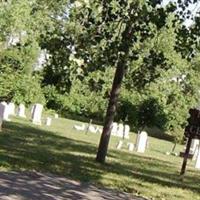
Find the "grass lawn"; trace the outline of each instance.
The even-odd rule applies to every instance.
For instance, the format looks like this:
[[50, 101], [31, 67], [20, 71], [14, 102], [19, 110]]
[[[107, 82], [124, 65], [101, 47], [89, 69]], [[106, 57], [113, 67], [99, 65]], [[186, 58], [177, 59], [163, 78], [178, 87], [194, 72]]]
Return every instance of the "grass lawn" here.
[[[0, 168], [2, 171], [19, 170], [36, 170], [42, 172], [50, 172], [82, 181], [91, 182], [97, 185], [102, 185], [120, 190], [148, 197], [148, 199], [177, 200], [196, 200], [200, 199], [200, 171], [194, 170], [194, 162], [189, 161], [186, 175], [183, 181], [179, 176], [182, 159], [178, 157], [165, 155], [165, 152], [171, 150], [173, 143], [149, 137], [149, 147], [145, 154], [139, 154], [135, 152], [129, 153], [127, 148], [120, 150], [116, 150], [116, 145], [120, 138], [112, 137], [109, 148], [107, 163], [104, 165], [94, 162], [100, 135], [96, 134], [80, 132], [73, 129], [73, 125], [79, 123], [75, 121], [64, 119], [53, 119], [53, 123], [51, 127], [32, 125], [30, 121], [25, 119], [13, 118], [11, 122], [4, 123], [3, 131], [0, 135]], [[135, 142], [136, 135], [132, 133], [130, 141]], [[178, 153], [184, 147], [179, 145], [176, 149]]]

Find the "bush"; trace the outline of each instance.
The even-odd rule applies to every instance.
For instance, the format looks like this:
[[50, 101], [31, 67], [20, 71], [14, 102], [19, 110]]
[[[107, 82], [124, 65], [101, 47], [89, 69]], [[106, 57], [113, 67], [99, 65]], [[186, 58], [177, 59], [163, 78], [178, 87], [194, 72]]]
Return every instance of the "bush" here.
[[34, 103], [40, 103], [44, 105], [45, 103], [45, 98], [43, 94], [43, 92], [41, 88], [39, 78], [34, 76], [33, 77], [25, 75], [21, 75], [19, 79], [17, 80], [13, 89], [13, 97], [12, 101], [16, 103], [17, 104], [23, 103], [27, 105], [28, 106]]

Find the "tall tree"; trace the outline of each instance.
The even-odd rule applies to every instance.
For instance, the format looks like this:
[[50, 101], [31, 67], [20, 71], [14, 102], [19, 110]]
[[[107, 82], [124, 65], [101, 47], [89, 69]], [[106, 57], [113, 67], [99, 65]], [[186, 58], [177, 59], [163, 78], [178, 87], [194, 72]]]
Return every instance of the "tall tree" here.
[[[137, 51], [135, 47], [139, 39], [141, 43], [148, 38], [153, 36], [155, 29], [152, 30], [152, 26], [154, 26], [158, 29], [165, 25], [165, 21], [167, 16], [167, 12], [162, 8], [155, 8], [156, 4], [150, 4], [142, 2], [135, 2], [128, 5], [127, 15], [128, 17], [124, 24], [124, 29], [121, 33], [121, 42], [117, 51], [119, 55], [116, 64], [116, 70], [108, 106], [105, 121], [103, 130], [96, 159], [99, 162], [104, 163], [106, 157], [109, 141], [111, 129], [112, 124], [116, 110], [117, 102], [123, 78], [125, 73], [126, 73], [127, 67], [131, 60], [137, 59]], [[155, 13], [157, 16], [158, 21], [155, 18]]]

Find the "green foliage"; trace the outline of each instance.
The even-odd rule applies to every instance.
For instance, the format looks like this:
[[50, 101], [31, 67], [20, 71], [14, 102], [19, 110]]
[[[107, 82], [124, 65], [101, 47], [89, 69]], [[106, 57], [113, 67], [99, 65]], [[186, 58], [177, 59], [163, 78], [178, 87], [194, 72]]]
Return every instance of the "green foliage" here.
[[34, 103], [38, 103], [45, 104], [45, 100], [42, 89], [41, 90], [40, 82], [38, 78], [33, 76], [33, 77], [28, 76], [24, 75], [25, 76], [21, 76], [15, 83], [14, 89], [13, 92], [14, 93], [13, 98], [13, 102], [15, 102], [17, 104], [23, 103], [27, 105], [27, 106], [30, 105]]
[[[54, 109], [66, 116], [70, 114], [79, 115], [103, 121], [112, 83], [113, 76], [117, 65], [123, 65], [127, 70], [126, 76], [122, 86], [122, 90], [115, 120], [127, 122], [134, 128], [138, 129], [145, 126], [156, 126], [162, 128], [169, 134], [173, 135], [175, 140], [180, 140], [184, 128], [188, 110], [198, 104], [200, 82], [198, 77], [200, 61], [199, 56], [199, 18], [195, 17], [195, 24], [187, 28], [183, 25], [179, 15], [173, 13], [177, 7], [171, 3], [164, 7], [156, 6], [160, 1], [146, 1], [142, 0], [132, 1], [118, 1], [114, 0], [101, 2], [97, 0], [92, 1], [44, 0], [40, 1], [14, 0], [12, 1], [1, 1], [0, 6], [0, 99], [5, 100], [13, 100], [17, 103], [23, 102], [29, 105], [36, 102], [45, 103], [44, 96], [47, 102], [47, 107]], [[33, 76], [33, 70], [41, 49], [45, 49], [50, 56], [41, 74], [43, 90], [40, 87], [40, 80]], [[13, 44], [9, 41], [18, 38], [17, 42]], [[187, 5], [179, 8], [185, 12]]]

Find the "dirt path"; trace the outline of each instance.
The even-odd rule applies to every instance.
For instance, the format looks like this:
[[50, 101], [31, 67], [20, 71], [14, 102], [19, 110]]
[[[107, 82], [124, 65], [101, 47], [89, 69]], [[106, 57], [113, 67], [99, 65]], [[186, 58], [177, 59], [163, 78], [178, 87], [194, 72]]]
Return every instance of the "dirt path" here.
[[33, 172], [0, 172], [0, 199], [3, 200], [64, 200], [68, 199], [73, 200], [132, 200], [144, 200], [137, 197], [134, 198], [129, 195], [125, 193], [120, 193], [113, 190], [105, 189], [100, 189], [92, 185], [79, 183], [79, 182], [56, 176], [49, 174], [44, 174]]

